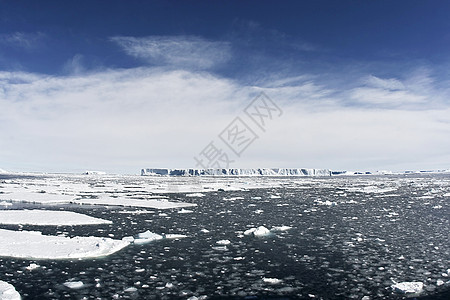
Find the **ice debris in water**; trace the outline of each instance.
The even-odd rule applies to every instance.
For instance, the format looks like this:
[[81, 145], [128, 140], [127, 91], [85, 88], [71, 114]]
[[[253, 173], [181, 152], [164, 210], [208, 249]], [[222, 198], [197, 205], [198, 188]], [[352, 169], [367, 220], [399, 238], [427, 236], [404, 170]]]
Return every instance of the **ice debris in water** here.
[[293, 227], [287, 226], [282, 226], [272, 227], [272, 229], [270, 230], [264, 226], [260, 226], [256, 228], [251, 228], [245, 231], [244, 230], [244, 235], [265, 236], [269, 235], [273, 232], [287, 231], [288, 230], [292, 228]]
[[232, 243], [228, 240], [220, 240], [216, 242], [216, 244], [221, 245], [228, 245]]
[[84, 285], [84, 283], [80, 281], [67, 281], [69, 282], [65, 282], [64, 285], [65, 286], [71, 289], [79, 289], [83, 287]]
[[282, 282], [282, 280], [277, 278], [268, 278], [264, 277], [263, 280], [264, 283], [274, 284], [278, 284]]
[[402, 293], [411, 293], [418, 294], [422, 292], [423, 290], [423, 283], [421, 282], [399, 282], [401, 283], [396, 283], [391, 287], [396, 291]]
[[260, 226], [254, 230], [253, 233], [254, 236], [266, 236], [270, 234], [270, 230], [267, 228], [263, 226]]
[[164, 234], [162, 235], [154, 233], [148, 230], [146, 231], [138, 234], [138, 236], [134, 241], [135, 244], [145, 244], [154, 241], [164, 239], [178, 239], [187, 237], [186, 235], [180, 234]]

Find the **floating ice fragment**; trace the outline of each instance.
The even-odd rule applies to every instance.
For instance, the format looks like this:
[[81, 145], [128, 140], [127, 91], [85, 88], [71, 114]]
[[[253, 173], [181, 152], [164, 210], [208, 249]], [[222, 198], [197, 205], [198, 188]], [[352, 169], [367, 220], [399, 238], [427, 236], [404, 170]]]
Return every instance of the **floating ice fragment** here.
[[256, 236], [266, 236], [270, 234], [270, 230], [267, 228], [263, 226], [260, 226], [252, 233]]
[[291, 229], [293, 227], [287, 226], [283, 226], [285, 225], [281, 226], [272, 227], [271, 231], [277, 232], [280, 231], [286, 231]]
[[84, 285], [84, 283], [80, 281], [68, 281], [70, 282], [65, 282], [64, 285], [65, 286], [71, 289], [79, 289], [83, 287]]
[[33, 263], [30, 264], [30, 265], [25, 268], [26, 269], [30, 271], [31, 271], [40, 267], [40, 265]]
[[201, 229], [200, 232], [205, 233], [209, 233], [210, 231], [206, 229]]
[[282, 282], [282, 280], [277, 278], [267, 278], [265, 277], [261, 280], [263, 280], [263, 282], [271, 284], [278, 284]]
[[440, 279], [439, 279], [436, 281], [436, 285], [439, 286], [443, 285], [444, 283], [444, 281]]
[[20, 300], [21, 298], [20, 294], [16, 291], [14, 286], [6, 282], [2, 281], [0, 281], [0, 299], [3, 300]]
[[418, 294], [422, 292], [423, 290], [423, 283], [421, 282], [402, 282], [398, 283], [395, 283], [395, 284], [391, 286], [395, 291], [402, 293], [411, 293]]
[[168, 239], [177, 239], [186, 238], [187, 236], [188, 235], [178, 234], [167, 234], [163, 236], [165, 237], [163, 238]]
[[205, 195], [201, 193], [193, 193], [189, 194], [186, 194], [186, 197], [204, 197]]
[[177, 212], [180, 214], [184, 214], [193, 213], [193, 211], [192, 210], [182, 209], [181, 210]]
[[245, 231], [244, 230], [244, 235], [249, 235], [253, 234], [256, 230], [256, 228], [251, 228], [249, 229]]
[[216, 242], [216, 244], [221, 245], [227, 245], [231, 244], [231, 241], [227, 240], [220, 240]]
[[138, 289], [134, 287], [130, 287], [126, 289], [125, 288], [124, 292], [136, 292], [137, 290]]

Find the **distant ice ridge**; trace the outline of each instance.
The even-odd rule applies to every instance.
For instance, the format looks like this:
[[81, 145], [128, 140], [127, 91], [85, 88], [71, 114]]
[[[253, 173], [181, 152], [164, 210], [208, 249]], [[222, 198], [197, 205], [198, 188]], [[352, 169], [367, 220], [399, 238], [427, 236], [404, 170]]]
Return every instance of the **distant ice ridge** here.
[[146, 176], [331, 176], [331, 171], [327, 169], [315, 169], [281, 168], [268, 168], [246, 169], [228, 168], [230, 169], [167, 169], [162, 168], [158, 169], [141, 169], [141, 175]]

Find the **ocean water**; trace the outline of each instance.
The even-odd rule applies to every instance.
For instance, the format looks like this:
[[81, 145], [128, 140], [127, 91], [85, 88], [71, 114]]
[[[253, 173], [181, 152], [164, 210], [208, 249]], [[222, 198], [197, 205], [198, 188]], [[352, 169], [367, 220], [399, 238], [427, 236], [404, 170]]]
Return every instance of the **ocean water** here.
[[[205, 193], [203, 197], [188, 197], [184, 194], [169, 194], [169, 199], [198, 204], [181, 214], [179, 210], [158, 210], [115, 207], [68, 205], [58, 205], [59, 209], [74, 211], [111, 220], [113, 224], [90, 226], [20, 226], [24, 230], [39, 230], [46, 234], [63, 234], [67, 236], [106, 236], [119, 239], [149, 230], [159, 234], [185, 234], [186, 238], [157, 240], [143, 245], [132, 245], [106, 258], [67, 261], [31, 260], [0, 258], [0, 279], [12, 283], [25, 299], [190, 299], [318, 299], [391, 299], [411, 297], [429, 299], [450, 299], [450, 284], [449, 209], [450, 175], [411, 175], [407, 176], [348, 177], [297, 180], [281, 179], [281, 187], [228, 192], [220, 191]], [[419, 295], [405, 295], [392, 290], [392, 283], [416, 280], [424, 283], [424, 292]], [[273, 231], [266, 236], [243, 235], [244, 231], [259, 226], [272, 227], [287, 226], [292, 227], [284, 231]], [[15, 204], [7, 209], [29, 208], [55, 209], [55, 206]], [[67, 287], [64, 282], [81, 281], [83, 286], [76, 289]], [[18, 226], [1, 225], [0, 228], [18, 230]], [[39, 264], [38, 268], [31, 270], [25, 268], [32, 263]]]

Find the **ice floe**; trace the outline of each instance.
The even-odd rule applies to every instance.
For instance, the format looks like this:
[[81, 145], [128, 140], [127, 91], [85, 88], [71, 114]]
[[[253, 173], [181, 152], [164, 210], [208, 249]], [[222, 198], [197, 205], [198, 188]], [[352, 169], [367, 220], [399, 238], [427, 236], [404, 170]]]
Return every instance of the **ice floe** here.
[[73, 289], [82, 289], [80, 288], [84, 287], [84, 283], [81, 281], [67, 281], [69, 282], [65, 282], [64, 285], [65, 286], [68, 288]]
[[17, 292], [14, 286], [6, 282], [2, 281], [0, 281], [0, 300], [20, 300], [21, 298], [20, 294]]
[[282, 282], [282, 280], [277, 278], [269, 278], [265, 277], [262, 279], [264, 283], [273, 284], [278, 284]]
[[391, 287], [396, 291], [402, 293], [409, 293], [420, 294], [422, 291], [423, 293], [423, 288], [424, 286], [422, 282], [399, 282], [401, 283], [396, 283]]
[[164, 209], [168, 209], [188, 207], [192, 207], [196, 206], [196, 204], [181, 202], [173, 202], [166, 199], [137, 199], [121, 198], [105, 197], [101, 197], [97, 199], [80, 199], [73, 201], [74, 203], [83, 204], [99, 205], [114, 206], [141, 207], [145, 208]]
[[109, 238], [93, 237], [76, 237], [70, 238], [62, 236], [56, 236], [42, 235], [42, 233], [37, 231], [15, 231], [0, 229], [0, 256], [30, 259], [74, 259], [91, 258], [107, 256], [120, 250], [129, 245], [128, 241], [114, 240]]
[[220, 240], [216, 242], [216, 244], [221, 245], [227, 245], [231, 244], [231, 241], [229, 240]]
[[57, 226], [62, 225], [66, 226], [81, 225], [108, 224], [113, 223], [111, 221], [92, 217], [74, 212], [66, 211], [37, 210], [0, 210], [0, 224], [8, 224], [13, 225], [17, 224], [28, 225], [46, 225]]
[[134, 239], [134, 243], [139, 245], [140, 244], [146, 244], [157, 240], [168, 239], [177, 239], [186, 238], [187, 236], [188, 235], [178, 234], [158, 234], [148, 230], [146, 231], [138, 234], [136, 239]]

